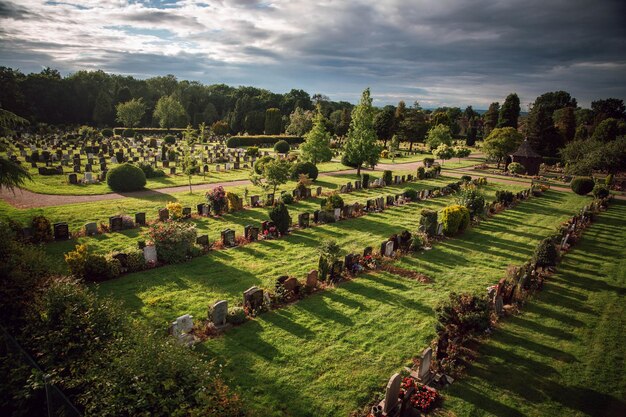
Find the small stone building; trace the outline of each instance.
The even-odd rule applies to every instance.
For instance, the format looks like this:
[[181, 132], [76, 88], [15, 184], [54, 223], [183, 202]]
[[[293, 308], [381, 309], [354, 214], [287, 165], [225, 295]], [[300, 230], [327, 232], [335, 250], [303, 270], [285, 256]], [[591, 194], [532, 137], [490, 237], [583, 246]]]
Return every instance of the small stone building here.
[[533, 150], [528, 141], [528, 139], [525, 139], [516, 151], [510, 155], [512, 160], [510, 161], [519, 163], [525, 167], [527, 175], [538, 175], [540, 166], [542, 162], [542, 157], [537, 152]]

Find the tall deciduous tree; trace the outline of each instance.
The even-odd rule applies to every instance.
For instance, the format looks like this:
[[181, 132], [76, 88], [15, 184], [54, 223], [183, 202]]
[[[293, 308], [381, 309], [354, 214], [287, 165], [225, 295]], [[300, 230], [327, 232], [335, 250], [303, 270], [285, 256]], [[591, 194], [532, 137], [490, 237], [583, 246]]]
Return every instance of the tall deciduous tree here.
[[575, 109], [572, 107], [567, 107], [556, 110], [553, 115], [553, 119], [555, 126], [559, 132], [565, 143], [569, 142], [574, 139], [576, 128]]
[[507, 127], [503, 128], [496, 128], [486, 137], [483, 143], [482, 149], [488, 158], [495, 160], [497, 160], [498, 168], [503, 160], [514, 151], [515, 151], [522, 141], [522, 135], [515, 129], [511, 127]]
[[280, 110], [277, 108], [271, 108], [266, 110], [265, 119], [265, 135], [279, 135], [281, 132], [281, 122], [282, 120]]
[[[313, 113], [310, 111], [304, 111], [302, 108], [298, 107], [289, 115], [289, 124], [286, 129], [287, 134], [299, 136], [303, 136], [310, 131], [313, 126]], [[321, 109], [321, 104], [318, 104], [318, 108]]]
[[319, 104], [313, 123], [313, 127], [305, 136], [305, 142], [300, 147], [300, 151], [302, 159], [317, 164], [321, 162], [329, 162], [332, 158], [332, 151], [330, 147], [330, 135], [326, 129], [325, 125], [325, 121], [321, 111], [321, 106]]
[[498, 120], [497, 127], [511, 127], [517, 129], [518, 125], [518, 121], [520, 113], [520, 100], [516, 93], [512, 93], [507, 96], [502, 106], [499, 111], [499, 115]]
[[374, 118], [374, 124], [376, 132], [378, 139], [383, 141], [383, 146], [385, 146], [390, 137], [393, 135], [395, 107], [391, 106], [385, 106], [382, 110], [377, 113]]
[[494, 102], [490, 104], [490, 105], [487, 111], [483, 116], [483, 121], [484, 135], [488, 135], [497, 125], [499, 117], [499, 110], [500, 106], [498, 102]]
[[146, 110], [146, 107], [141, 98], [137, 99], [132, 99], [126, 102], [117, 104], [116, 109], [117, 120], [121, 123], [126, 127], [132, 128], [137, 126], [140, 122]]
[[412, 147], [415, 142], [424, 142], [426, 134], [428, 130], [428, 123], [425, 115], [422, 110], [412, 108], [406, 110], [405, 115], [399, 127], [398, 131], [402, 133], [399, 139], [410, 143], [409, 150], [412, 150]]
[[93, 119], [96, 124], [100, 126], [110, 125], [113, 121], [113, 109], [112, 100], [109, 94], [105, 91], [101, 91], [97, 97], [96, 100], [93, 112]]
[[377, 139], [373, 121], [374, 115], [374, 110], [372, 106], [372, 101], [369, 88], [363, 91], [361, 99], [358, 105], [352, 110], [352, 118], [345, 145], [342, 160], [343, 164], [357, 169], [357, 175], [360, 175], [361, 167], [365, 164], [373, 167], [377, 164], [380, 158], [381, 147], [377, 144]]
[[623, 100], [614, 98], [594, 101], [591, 104], [591, 108], [594, 118], [594, 124], [596, 125], [600, 124], [604, 120], [609, 118], [622, 119], [626, 118], [626, 107]]
[[159, 125], [163, 128], [181, 127], [187, 124], [187, 114], [184, 108], [178, 99], [173, 94], [168, 96], [162, 96], [158, 101], [155, 107], [154, 113], [154, 117], [159, 120]]
[[429, 130], [428, 135], [426, 142], [430, 149], [433, 150], [443, 144], [450, 146], [453, 140], [450, 129], [447, 125], [440, 124], [434, 126]]

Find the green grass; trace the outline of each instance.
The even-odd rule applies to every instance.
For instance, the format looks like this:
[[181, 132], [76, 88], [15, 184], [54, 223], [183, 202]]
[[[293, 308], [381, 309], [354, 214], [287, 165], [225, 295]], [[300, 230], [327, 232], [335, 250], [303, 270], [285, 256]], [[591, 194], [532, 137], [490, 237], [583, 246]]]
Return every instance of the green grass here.
[[542, 292], [525, 307], [522, 314], [506, 320], [489, 341], [479, 349], [479, 358], [470, 369], [467, 376], [446, 390], [446, 408], [459, 416], [611, 416], [626, 415], [626, 348], [624, 344], [626, 279], [626, 203], [616, 200], [609, 211], [603, 214], [585, 233], [581, 241], [565, 257], [556, 274], [549, 278]]
[[[529, 257], [538, 241], [554, 230], [555, 225], [579, 209], [587, 199], [571, 194], [549, 191], [542, 197], [523, 202], [518, 208], [506, 211], [455, 239], [447, 239], [432, 250], [399, 261], [400, 265], [426, 274], [434, 280], [432, 284], [423, 284], [386, 273], [365, 274], [334, 289], [311, 296], [287, 308], [266, 314], [198, 347], [198, 351], [224, 365], [224, 375], [243, 397], [247, 405], [266, 415], [330, 416], [345, 415], [367, 403], [384, 385], [389, 376], [421, 351], [435, 335], [433, 307], [451, 291], [484, 291], [485, 287], [501, 277], [506, 266], [522, 262]], [[242, 291], [254, 284], [270, 289], [278, 275], [289, 274], [300, 278], [317, 263], [316, 247], [325, 239], [336, 239], [345, 250], [363, 251], [364, 246], [378, 244], [391, 234], [404, 228], [415, 229], [419, 211], [425, 207], [441, 208], [453, 199], [449, 197], [387, 210], [382, 213], [297, 232], [286, 238], [213, 253], [184, 264], [130, 275], [100, 285], [98, 291], [120, 300], [142, 320], [162, 328], [176, 316], [186, 313], [203, 318], [208, 304], [226, 298], [231, 304], [240, 303]], [[487, 190], [489, 196], [502, 187], [491, 185]]]

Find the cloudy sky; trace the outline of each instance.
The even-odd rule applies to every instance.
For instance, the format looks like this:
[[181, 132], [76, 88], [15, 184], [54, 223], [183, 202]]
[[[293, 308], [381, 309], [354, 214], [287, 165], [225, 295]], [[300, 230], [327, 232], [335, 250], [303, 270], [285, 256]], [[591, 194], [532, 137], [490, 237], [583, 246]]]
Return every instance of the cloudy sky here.
[[486, 107], [491, 101], [501, 101], [509, 92], [518, 92], [524, 106], [546, 91], [567, 90], [585, 107], [594, 99], [612, 97], [626, 99], [626, 0], [450, 0], [302, 0], [286, 1], [227, 0], [183, 1], [72, 0], [50, 1], [28, 0], [0, 1], [0, 64], [33, 73], [49, 65], [65, 74], [81, 69], [97, 69], [144, 78], [156, 75], [174, 74], [180, 79], [236, 85], [251, 85], [282, 93], [294, 88], [328, 95], [331, 99], [355, 102], [364, 88], [370, 86], [376, 104], [419, 101], [425, 108], [443, 105]]

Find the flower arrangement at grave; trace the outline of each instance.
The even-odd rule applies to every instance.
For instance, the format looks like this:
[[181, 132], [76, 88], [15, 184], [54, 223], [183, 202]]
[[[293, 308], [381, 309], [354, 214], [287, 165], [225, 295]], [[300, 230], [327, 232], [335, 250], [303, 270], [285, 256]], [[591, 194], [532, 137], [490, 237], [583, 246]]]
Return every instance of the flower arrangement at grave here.
[[278, 231], [276, 227], [277, 226], [270, 226], [270, 227], [263, 231], [263, 235], [264, 239], [273, 239], [278, 237]]
[[437, 404], [440, 397], [437, 391], [433, 388], [428, 386], [423, 385], [416, 388], [416, 392], [410, 397], [410, 402], [411, 406], [422, 412], [427, 412], [433, 409]]
[[175, 202], [168, 202], [166, 205], [166, 209], [168, 210], [170, 218], [175, 221], [182, 220], [183, 216], [183, 208], [181, 203]]
[[206, 197], [209, 204], [214, 215], [221, 215], [227, 209], [228, 205], [226, 197], [226, 193], [221, 185], [212, 189], [206, 193]]
[[380, 263], [378, 259], [371, 255], [366, 255], [368, 256], [364, 256], [359, 259], [359, 264], [365, 269], [373, 270], [377, 269], [380, 265]]
[[197, 231], [194, 224], [178, 222], [158, 222], [149, 226], [148, 235], [156, 248], [159, 261], [170, 264], [183, 262], [193, 255], [192, 251], [197, 237]]

